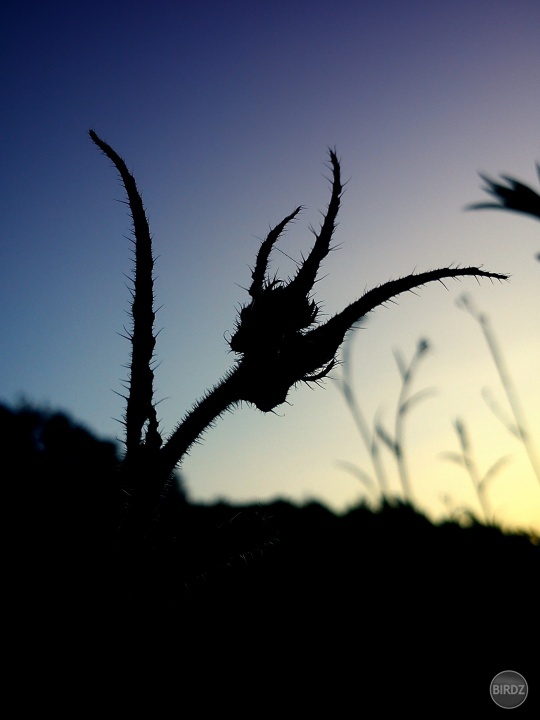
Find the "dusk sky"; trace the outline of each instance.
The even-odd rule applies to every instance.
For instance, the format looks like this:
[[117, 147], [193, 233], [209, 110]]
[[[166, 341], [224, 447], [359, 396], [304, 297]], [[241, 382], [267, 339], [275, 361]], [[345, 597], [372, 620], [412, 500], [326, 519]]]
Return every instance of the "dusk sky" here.
[[[540, 161], [540, 3], [536, 0], [354, 0], [227, 1], [20, 2], [5, 6], [0, 31], [2, 130], [0, 272], [0, 401], [12, 405], [20, 400], [67, 413], [101, 438], [122, 438], [122, 381], [130, 346], [120, 335], [129, 324], [130, 222], [117, 172], [87, 137], [92, 128], [126, 160], [142, 193], [153, 233], [156, 262], [157, 347], [156, 394], [162, 431], [167, 435], [196, 400], [223, 376], [235, 359], [227, 345], [262, 237], [298, 205], [306, 207], [279, 243], [270, 269], [286, 280], [309, 249], [329, 197], [328, 146], [336, 148], [347, 184], [334, 243], [340, 247], [325, 260], [315, 291], [325, 313], [332, 315], [375, 285], [412, 272], [459, 264], [512, 275], [507, 284], [469, 278], [428, 286], [372, 313], [351, 336], [354, 381], [359, 403], [371, 423], [377, 413], [391, 430], [400, 384], [393, 349], [409, 360], [422, 337], [432, 346], [420, 366], [412, 390], [436, 389], [407, 416], [405, 443], [416, 503], [436, 519], [459, 507], [481, 510], [467, 471], [440, 455], [460, 448], [453, 424], [459, 416], [467, 426], [481, 474], [501, 456], [512, 456], [490, 484], [488, 495], [496, 520], [508, 526], [540, 527], [540, 486], [521, 443], [510, 434], [481, 397], [486, 386], [509, 415], [507, 399], [479, 324], [455, 303], [463, 292], [489, 317], [534, 437], [540, 438], [540, 288], [540, 224], [531, 218], [497, 211], [465, 212], [466, 204], [487, 199], [478, 172], [494, 177], [504, 172], [538, 188], [535, 163]], [[181, 469], [191, 500], [265, 501], [278, 497], [302, 502], [313, 498], [340, 512], [369, 496], [361, 482], [337, 464], [344, 460], [371, 472], [369, 458], [335, 381], [326, 379], [323, 389], [297, 388], [273, 415], [244, 406], [220, 419], [193, 450]], [[392, 456], [383, 453], [393, 492], [401, 489]]]

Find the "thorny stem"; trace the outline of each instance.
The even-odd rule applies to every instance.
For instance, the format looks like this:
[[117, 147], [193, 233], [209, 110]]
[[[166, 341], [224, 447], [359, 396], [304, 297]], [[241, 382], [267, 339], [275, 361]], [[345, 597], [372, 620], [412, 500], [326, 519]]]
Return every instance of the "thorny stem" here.
[[[320, 308], [311, 296], [320, 264], [329, 253], [342, 193], [339, 161], [334, 150], [329, 151], [332, 174], [331, 199], [311, 252], [288, 283], [267, 276], [270, 253], [285, 227], [300, 212], [299, 207], [270, 232], [259, 250], [249, 292], [251, 300], [241, 308], [229, 345], [238, 358], [232, 369], [186, 416], [162, 448], [153, 399], [153, 375], [151, 364], [155, 345], [152, 272], [153, 264], [151, 237], [142, 201], [134, 180], [123, 160], [91, 130], [90, 136], [116, 167], [125, 186], [133, 219], [135, 238], [135, 274], [132, 311], [133, 320], [131, 372], [126, 414], [126, 453], [121, 470], [125, 476], [126, 508], [124, 525], [136, 534], [143, 535], [174, 470], [197, 439], [224, 411], [244, 401], [267, 413], [285, 402], [290, 389], [300, 382], [317, 382], [326, 376], [336, 363], [336, 355], [348, 331], [368, 313], [400, 294], [436, 280], [466, 276], [505, 280], [508, 276], [489, 272], [476, 267], [438, 269], [387, 282], [371, 290], [322, 325], [315, 322]], [[149, 425], [144, 442], [141, 437], [145, 422]]]
[[153, 273], [154, 263], [150, 230], [143, 203], [134, 178], [129, 172], [123, 159], [91, 129], [89, 133], [92, 140], [114, 164], [120, 175], [126, 191], [133, 222], [135, 252], [134, 275], [131, 312], [133, 328], [129, 337], [132, 347], [128, 397], [125, 418], [126, 442], [126, 455], [137, 454], [143, 440], [142, 435], [143, 427], [148, 421], [148, 426], [144, 444], [158, 449], [161, 445], [161, 438], [158, 431], [158, 423], [153, 400], [153, 386], [154, 374], [152, 368], [152, 362], [156, 340], [153, 330], [155, 315], [154, 308]]

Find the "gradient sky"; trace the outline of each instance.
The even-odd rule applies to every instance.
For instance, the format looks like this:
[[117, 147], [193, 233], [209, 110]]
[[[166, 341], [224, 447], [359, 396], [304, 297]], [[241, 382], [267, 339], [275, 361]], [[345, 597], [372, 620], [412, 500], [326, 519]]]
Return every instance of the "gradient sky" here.
[[[67, 412], [102, 438], [121, 438], [122, 386], [130, 346], [119, 334], [128, 320], [129, 295], [124, 274], [130, 272], [129, 222], [117, 173], [87, 137], [91, 127], [125, 158], [141, 189], [155, 240], [158, 318], [156, 392], [163, 431], [172, 431], [190, 405], [223, 375], [233, 360], [223, 335], [231, 332], [261, 237], [300, 203], [306, 208], [274, 253], [272, 269], [286, 278], [312, 243], [309, 225], [317, 226], [329, 198], [327, 147], [335, 145], [348, 183], [335, 239], [340, 248], [326, 259], [315, 294], [330, 315], [375, 285], [401, 275], [456, 263], [512, 274], [505, 284], [469, 279], [425, 288], [373, 313], [352, 337], [353, 371], [359, 402], [370, 421], [377, 411], [391, 428], [400, 383], [392, 350], [409, 359], [421, 337], [433, 345], [416, 376], [414, 390], [433, 387], [438, 392], [410, 412], [405, 437], [414, 492], [419, 506], [436, 518], [462, 506], [480, 511], [471, 480], [463, 469], [441, 458], [441, 453], [460, 448], [452, 423], [460, 416], [467, 425], [481, 472], [506, 453], [512, 458], [493, 480], [489, 495], [497, 520], [509, 525], [540, 528], [540, 488], [523, 449], [481, 399], [486, 385], [506, 408], [505, 394], [478, 324], [455, 304], [463, 292], [489, 315], [533, 433], [540, 434], [539, 323], [540, 233], [534, 219], [493, 211], [463, 212], [465, 204], [485, 199], [477, 172], [507, 173], [536, 185], [535, 162], [540, 160], [540, 4], [535, 0], [468, 0], [288, 1], [24, 2], [5, 7], [0, 30], [2, 130], [0, 272], [0, 400], [12, 404], [21, 399]], [[289, 394], [289, 403], [268, 416], [246, 406], [222, 418], [191, 453], [181, 469], [192, 500], [266, 501], [277, 496], [302, 501], [314, 498], [342, 511], [367, 495], [361, 483], [336, 465], [340, 459], [370, 470], [369, 459], [335, 382], [327, 379], [324, 389], [299, 388]], [[393, 491], [401, 489], [391, 456], [384, 453]]]

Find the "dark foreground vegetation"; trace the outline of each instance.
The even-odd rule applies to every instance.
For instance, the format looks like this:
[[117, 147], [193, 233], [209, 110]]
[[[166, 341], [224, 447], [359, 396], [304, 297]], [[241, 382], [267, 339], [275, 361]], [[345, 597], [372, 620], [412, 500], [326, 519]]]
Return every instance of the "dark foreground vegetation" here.
[[[385, 712], [414, 710], [423, 718], [450, 707], [497, 711], [489, 696], [489, 681], [507, 667], [521, 672], [537, 689], [540, 544], [537, 539], [472, 522], [466, 527], [451, 521], [435, 525], [409, 505], [387, 503], [376, 513], [360, 505], [339, 517], [317, 502], [300, 507], [284, 501], [252, 506], [194, 505], [185, 498], [180, 480], [153, 521], [150, 541], [138, 546], [119, 543], [115, 525], [122, 500], [115, 444], [99, 441], [63, 414], [0, 407], [0, 414], [9, 501], [3, 508], [9, 526], [7, 626], [11, 637], [8, 661], [27, 686], [42, 694], [44, 707], [89, 707], [94, 701], [126, 711], [150, 695], [154, 718], [165, 698], [187, 717], [205, 717], [210, 713], [260, 716], [276, 705], [284, 717], [326, 708], [323, 715], [380, 717]], [[21, 706], [35, 697], [20, 695]]]
[[[61, 414], [0, 407], [8, 552], [4, 572], [7, 595], [5, 657], [14, 674], [18, 715], [49, 713], [68, 716], [205, 717], [385, 716], [412, 712], [423, 717], [447, 715], [452, 709], [482, 717], [495, 707], [488, 695], [494, 675], [509, 668], [535, 681], [538, 656], [538, 541], [473, 522], [466, 528], [451, 522], [436, 526], [411, 506], [387, 501], [377, 513], [360, 506], [339, 517], [315, 502], [299, 508], [285, 501], [239, 508], [225, 504], [202, 506], [188, 502], [176, 469], [191, 446], [224, 413], [245, 402], [266, 413], [281, 405], [297, 383], [318, 384], [333, 368], [345, 337], [363, 317], [400, 294], [436, 281], [467, 276], [503, 280], [508, 276], [477, 268], [440, 268], [379, 284], [324, 323], [317, 322], [320, 308], [311, 295], [321, 263], [331, 250], [342, 193], [340, 161], [331, 149], [331, 198], [311, 250], [288, 282], [268, 275], [269, 257], [282, 232], [301, 210], [300, 206], [270, 231], [257, 253], [247, 302], [240, 309], [229, 346], [237, 358], [227, 374], [192, 407], [167, 439], [161, 434], [154, 396], [154, 259], [150, 230], [138, 187], [121, 157], [92, 131], [89, 136], [115, 166], [125, 188], [133, 222], [134, 248], [131, 326], [126, 332], [131, 348], [124, 420], [125, 446], [121, 459], [113, 443], [100, 441]], [[509, 190], [492, 185], [507, 207], [530, 213], [531, 201], [515, 203], [523, 187], [514, 183]]]

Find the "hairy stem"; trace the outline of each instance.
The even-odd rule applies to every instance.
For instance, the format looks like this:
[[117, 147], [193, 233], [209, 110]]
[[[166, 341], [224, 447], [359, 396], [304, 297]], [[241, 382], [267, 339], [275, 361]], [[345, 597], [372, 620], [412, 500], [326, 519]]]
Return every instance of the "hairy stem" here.
[[135, 258], [131, 313], [133, 327], [129, 338], [132, 345], [129, 384], [125, 417], [126, 443], [126, 457], [139, 454], [139, 448], [143, 440], [142, 435], [144, 424], [148, 423], [145, 440], [146, 446], [158, 449], [161, 443], [156, 412], [153, 402], [153, 388], [154, 374], [151, 366], [156, 341], [153, 329], [155, 317], [153, 306], [154, 299], [153, 280], [154, 259], [152, 252], [152, 244], [149, 226], [141, 197], [134, 178], [129, 172], [122, 158], [91, 129], [89, 133], [93, 141], [113, 163], [120, 175], [126, 191], [133, 222]]

